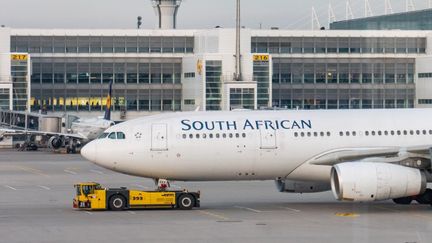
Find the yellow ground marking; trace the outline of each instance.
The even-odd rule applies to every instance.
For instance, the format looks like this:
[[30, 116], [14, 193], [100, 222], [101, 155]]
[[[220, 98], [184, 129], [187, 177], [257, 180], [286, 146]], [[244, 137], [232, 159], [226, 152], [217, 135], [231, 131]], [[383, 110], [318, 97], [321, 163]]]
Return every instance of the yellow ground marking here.
[[202, 210], [198, 210], [196, 211], [202, 214], [216, 218], [220, 220], [229, 220], [229, 218], [225, 217], [225, 216], [214, 213], [208, 211]]
[[350, 217], [354, 218], [359, 216], [360, 215], [355, 213], [349, 212], [345, 212], [341, 213], [335, 213], [336, 216], [341, 217]]

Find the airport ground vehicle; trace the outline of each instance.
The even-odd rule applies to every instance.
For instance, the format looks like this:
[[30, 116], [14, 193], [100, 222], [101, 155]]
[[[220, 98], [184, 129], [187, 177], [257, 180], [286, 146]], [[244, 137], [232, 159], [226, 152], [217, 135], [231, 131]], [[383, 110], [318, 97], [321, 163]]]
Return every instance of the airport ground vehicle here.
[[99, 183], [91, 182], [81, 183], [75, 185], [76, 195], [73, 201], [73, 208], [96, 210], [110, 210], [117, 211], [138, 208], [176, 208], [184, 210], [189, 210], [200, 205], [200, 193], [195, 192], [166, 190], [154, 191], [130, 190], [124, 187], [118, 188], [103, 188]]

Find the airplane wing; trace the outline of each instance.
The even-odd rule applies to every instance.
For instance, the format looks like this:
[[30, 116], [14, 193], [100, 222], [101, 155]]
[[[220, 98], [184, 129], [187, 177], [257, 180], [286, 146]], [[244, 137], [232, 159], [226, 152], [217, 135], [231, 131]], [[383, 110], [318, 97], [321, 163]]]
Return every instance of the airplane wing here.
[[347, 148], [332, 150], [314, 157], [309, 160], [309, 164], [322, 165], [326, 165], [331, 166], [340, 163], [356, 161], [362, 160], [363, 161], [386, 162], [392, 163], [396, 163], [412, 158], [431, 160], [432, 145], [423, 145], [425, 146], [402, 147], [375, 147], [353, 148]]
[[22, 135], [33, 135], [50, 136], [48, 137], [54, 136], [58, 136], [72, 138], [83, 140], [87, 138], [79, 134], [60, 133], [41, 131], [24, 130], [14, 129], [6, 129], [0, 128], [0, 137], [8, 137]]

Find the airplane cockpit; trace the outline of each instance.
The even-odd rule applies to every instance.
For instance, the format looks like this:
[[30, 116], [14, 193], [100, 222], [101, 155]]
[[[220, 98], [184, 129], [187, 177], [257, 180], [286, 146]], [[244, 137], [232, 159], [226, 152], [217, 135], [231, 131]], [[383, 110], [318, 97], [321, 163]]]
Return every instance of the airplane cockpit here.
[[122, 132], [105, 132], [101, 134], [98, 138], [99, 139], [107, 139], [105, 138], [112, 139], [126, 139], [126, 137], [124, 133]]

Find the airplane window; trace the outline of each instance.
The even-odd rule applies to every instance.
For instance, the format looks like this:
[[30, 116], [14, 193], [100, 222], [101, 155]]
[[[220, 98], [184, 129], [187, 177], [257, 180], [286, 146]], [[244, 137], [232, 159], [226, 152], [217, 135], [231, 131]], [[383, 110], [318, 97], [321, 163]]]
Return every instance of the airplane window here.
[[399, 129], [397, 132], [397, 135], [401, 135], [401, 131]]
[[410, 135], [414, 135], [414, 131], [412, 130], [410, 130]]
[[325, 135], [324, 132], [320, 132], [320, 136], [323, 137]]
[[375, 131], [373, 131], [371, 132], [372, 136], [375, 136]]
[[317, 137], [318, 135], [318, 133], [316, 132], [314, 132], [314, 136]]
[[113, 132], [109, 134], [108, 138], [111, 139], [116, 139], [116, 134], [117, 133]]
[[339, 136], [343, 136], [343, 132], [338, 133], [341, 135]]
[[188, 135], [184, 134], [182, 135], [183, 139], [186, 139], [188, 137], [186, 136]]
[[125, 139], [125, 134], [122, 132], [117, 132], [117, 139]]
[[421, 131], [423, 132], [423, 135], [426, 135], [427, 134], [426, 130]]
[[98, 139], [102, 139], [107, 137], [108, 135], [108, 133], [102, 133], [98, 138]]
[[377, 134], [380, 136], [382, 135], [382, 132], [380, 131], [379, 130]]
[[236, 138], [239, 138], [241, 136], [239, 135], [241, 134], [237, 133], [235, 134]]
[[348, 131], [346, 131], [346, 136], [350, 136], [350, 132]]
[[216, 135], [216, 138], [220, 138], [220, 134], [218, 132]]
[[407, 135], [408, 134], [406, 130], [404, 130], [403, 133], [405, 135]]
[[369, 136], [369, 131], [365, 131], [365, 135], [368, 136]]
[[352, 133], [353, 136], [356, 136], [356, 132], [354, 130]]
[[302, 132], [300, 133], [301, 137], [304, 137], [306, 135], [304, 134], [306, 133]]
[[392, 136], [396, 134], [395, 133], [393, 130], [390, 132]]
[[211, 134], [213, 133], [209, 134], [209, 138], [213, 138], [213, 134]]
[[200, 135], [198, 134], [196, 134], [196, 138], [199, 139], [200, 137]]
[[229, 138], [233, 138], [233, 134], [231, 133], [229, 133]]
[[296, 131], [294, 134], [295, 137], [298, 137], [298, 133]]
[[416, 134], [419, 135], [420, 135], [420, 131], [418, 130], [416, 130]]
[[311, 136], [311, 132], [307, 132], [307, 136], [310, 137]]
[[384, 131], [384, 135], [388, 136], [386, 135], [388, 135], [388, 131]]
[[206, 133], [202, 134], [202, 138], [204, 138], [204, 139], [208, 136], [205, 134]]
[[429, 130], [429, 134], [432, 135], [432, 130]]
[[193, 134], [189, 134], [189, 138], [192, 139], [193, 138]]
[[242, 133], [242, 137], [245, 138], [246, 136], [246, 134], [244, 133]]
[[329, 132], [327, 132], [327, 136], [331, 136], [331, 133]]
[[224, 132], [222, 135], [223, 138], [226, 138], [227, 136]]

